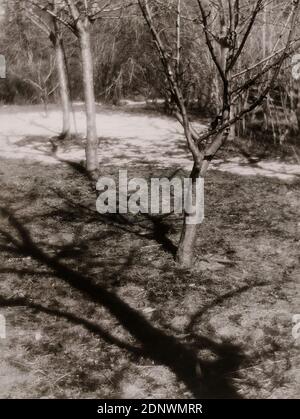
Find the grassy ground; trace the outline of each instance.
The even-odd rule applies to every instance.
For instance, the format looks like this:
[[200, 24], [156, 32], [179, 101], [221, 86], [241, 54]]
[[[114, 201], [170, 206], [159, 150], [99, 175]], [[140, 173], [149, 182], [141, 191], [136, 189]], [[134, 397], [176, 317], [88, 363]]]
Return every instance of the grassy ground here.
[[[191, 271], [181, 269], [174, 263], [173, 254], [180, 235], [181, 220], [175, 217], [160, 219], [150, 217], [133, 219], [101, 216], [95, 212], [95, 197], [85, 176], [77, 165], [43, 165], [37, 162], [2, 159], [0, 169], [2, 213], [0, 226], [1, 268], [0, 313], [7, 318], [7, 340], [0, 339], [0, 397], [96, 398], [131, 397], [177, 398], [206, 397], [275, 398], [279, 397], [294, 398], [300, 395], [299, 343], [292, 338], [292, 315], [299, 313], [299, 251], [300, 229], [298, 216], [300, 197], [299, 182], [286, 184], [277, 180], [258, 177], [243, 177], [211, 171], [206, 182], [206, 220], [201, 228], [197, 244], [195, 265]], [[154, 166], [129, 167], [129, 176], [156, 177], [170, 175], [173, 169], [157, 171]], [[103, 174], [117, 176], [116, 168], [106, 167]]]

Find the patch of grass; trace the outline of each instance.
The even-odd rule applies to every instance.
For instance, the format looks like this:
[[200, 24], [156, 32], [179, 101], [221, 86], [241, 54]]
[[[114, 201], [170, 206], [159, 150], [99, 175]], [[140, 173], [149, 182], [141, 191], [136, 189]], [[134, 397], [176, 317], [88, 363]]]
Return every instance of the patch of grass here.
[[[299, 183], [285, 185], [279, 181], [257, 177], [242, 177], [211, 171], [206, 181], [206, 219], [199, 232], [194, 269], [186, 270], [177, 266], [166, 244], [170, 241], [176, 246], [180, 236], [181, 218], [173, 216], [160, 220], [142, 216], [128, 218], [101, 216], [95, 211], [95, 197], [84, 175], [65, 164], [51, 166], [1, 159], [1, 201], [28, 230], [35, 244], [48, 256], [93, 279], [94, 283], [112, 292], [144, 316], [148, 322], [183, 343], [195, 352], [206, 369], [205, 384], [207, 397], [229, 394], [242, 397], [296, 397], [297, 365], [297, 349], [291, 335], [291, 318], [297, 307], [297, 295], [290, 290], [296, 289], [299, 269], [299, 230], [297, 214], [300, 197]], [[8, 339], [0, 344], [4, 346], [0, 360], [4, 372], [15, 377], [7, 386], [0, 385], [0, 395], [4, 397], [97, 397], [165, 397], [169, 398], [192, 397], [192, 393], [168, 368], [145, 355], [139, 356], [92, 333], [85, 320], [93, 322], [118, 339], [131, 345], [140, 345], [104, 306], [96, 304], [57, 277], [53, 271], [30, 256], [16, 254], [3, 231], [21, 240], [7, 217], [1, 218], [1, 311], [8, 319]], [[142, 165], [128, 169], [128, 177], [170, 176], [175, 171]], [[5, 307], [5, 301], [18, 298], [25, 302], [15, 307]], [[116, 168], [105, 167], [101, 174], [117, 177]], [[156, 224], [159, 220], [166, 234], [158, 239]], [[52, 313], [43, 311], [36, 306], [47, 307]]]

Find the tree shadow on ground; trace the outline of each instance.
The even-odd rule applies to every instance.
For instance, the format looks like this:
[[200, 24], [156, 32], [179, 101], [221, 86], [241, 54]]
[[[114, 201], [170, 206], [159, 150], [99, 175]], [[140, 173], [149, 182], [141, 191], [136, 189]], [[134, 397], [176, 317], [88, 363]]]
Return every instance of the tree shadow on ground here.
[[[77, 207], [84, 211], [97, 216], [98, 220], [103, 221], [108, 224], [113, 224], [124, 230], [128, 227], [127, 231], [141, 237], [156, 241], [163, 249], [175, 257], [177, 250], [177, 246], [167, 237], [170, 230], [170, 225], [164, 221], [167, 216], [143, 214], [144, 221], [137, 217], [134, 219], [122, 214], [99, 214], [87, 207], [74, 202], [65, 196], [65, 193], [61, 193], [56, 189], [51, 190], [73, 208]], [[68, 146], [68, 144], [74, 144], [83, 148], [83, 141], [77, 136], [72, 136], [72, 138], [67, 140], [59, 140], [56, 136], [51, 138], [40, 136], [35, 137], [29, 136], [16, 143], [21, 146], [28, 145], [37, 151], [41, 151], [46, 155], [55, 159], [59, 162], [67, 165], [78, 176], [85, 179], [88, 182], [91, 192], [97, 196], [96, 183], [95, 178], [90, 175], [82, 163], [62, 158], [57, 155], [58, 148], [61, 146]], [[183, 169], [176, 168], [169, 177], [170, 180]]]
[[[130, 333], [137, 343], [136, 345], [121, 341], [99, 325], [68, 312], [55, 309], [22, 298], [8, 299], [2, 296], [0, 300], [0, 306], [24, 306], [50, 315], [61, 317], [75, 324], [80, 324], [100, 338], [137, 356], [148, 357], [156, 363], [167, 367], [176, 374], [178, 380], [183, 382], [195, 397], [213, 398], [217, 397], [228, 398], [240, 398], [232, 378], [232, 376], [246, 359], [238, 346], [226, 343], [219, 343], [207, 337], [194, 335], [191, 341], [187, 343], [182, 342], [177, 338], [168, 334], [152, 324], [142, 315], [113, 292], [96, 283], [92, 277], [79, 273], [60, 261], [58, 257], [47, 254], [32, 238], [30, 231], [8, 210], [3, 208], [0, 213], [8, 225], [6, 230], [2, 229], [0, 233], [4, 241], [1, 247], [4, 252], [30, 257], [35, 261], [55, 274], [55, 276], [74, 289], [80, 292], [85, 298], [99, 306], [108, 310], [110, 314], [114, 316], [126, 331]], [[206, 349], [212, 351], [218, 359], [208, 363], [197, 356], [197, 350]], [[132, 256], [127, 260], [127, 265], [132, 264]]]
[[[159, 215], [145, 214], [142, 216], [131, 217], [124, 214], [114, 213], [101, 214], [87, 205], [76, 202], [69, 196], [57, 189], [50, 188], [51, 192], [63, 200], [64, 204], [72, 211], [73, 216], [80, 217], [85, 216], [88, 222], [96, 222], [112, 226], [121, 231], [132, 234], [139, 238], [146, 239], [150, 241], [154, 241], [161, 246], [164, 251], [175, 257], [177, 251], [177, 247], [168, 236], [173, 227], [166, 221], [168, 219], [168, 215], [164, 216]], [[66, 216], [67, 211], [58, 208], [54, 215], [61, 215], [64, 213]]]
[[[162, 246], [163, 250], [175, 257], [177, 250], [177, 246], [169, 239], [168, 235], [171, 229], [171, 226], [165, 222], [169, 214], [161, 215], [155, 215], [148, 213], [144, 213], [142, 217], [130, 217], [127, 215], [118, 213], [114, 214], [101, 214], [96, 212], [85, 206], [79, 206], [82, 210], [86, 210], [103, 222], [110, 223], [121, 228], [140, 237], [155, 241]], [[63, 159], [57, 159], [66, 164], [78, 175], [83, 176], [89, 183], [92, 192], [95, 193], [95, 197], [97, 197], [96, 183], [90, 179], [89, 175], [85, 168], [82, 164]], [[68, 204], [74, 208], [78, 207], [78, 203], [74, 203], [71, 199], [62, 194], [57, 189], [52, 191], [65, 200]], [[182, 170], [180, 169], [175, 169], [168, 178], [171, 179]], [[117, 208], [119, 205], [119, 196], [117, 202]], [[129, 196], [125, 197], [128, 201]], [[125, 226], [129, 227], [127, 230]]]
[[230, 291], [220, 296], [215, 299], [210, 303], [206, 305], [202, 308], [193, 314], [188, 325], [185, 327], [187, 333], [193, 333], [194, 328], [196, 325], [201, 319], [204, 314], [214, 307], [220, 305], [227, 300], [237, 296], [250, 290], [251, 289], [258, 287], [263, 287], [269, 284], [265, 282], [259, 282], [261, 283], [252, 284], [248, 284], [243, 286], [236, 290]]

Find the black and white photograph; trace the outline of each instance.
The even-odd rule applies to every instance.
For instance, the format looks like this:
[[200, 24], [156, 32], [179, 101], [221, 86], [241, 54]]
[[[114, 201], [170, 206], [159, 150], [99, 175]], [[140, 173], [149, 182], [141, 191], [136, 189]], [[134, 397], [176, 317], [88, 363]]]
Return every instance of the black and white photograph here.
[[90, 412], [99, 417], [108, 415], [128, 416], [159, 413], [199, 416], [211, 413], [209, 400], [249, 400], [300, 399], [300, 0], [0, 0], [0, 400], [97, 400]]

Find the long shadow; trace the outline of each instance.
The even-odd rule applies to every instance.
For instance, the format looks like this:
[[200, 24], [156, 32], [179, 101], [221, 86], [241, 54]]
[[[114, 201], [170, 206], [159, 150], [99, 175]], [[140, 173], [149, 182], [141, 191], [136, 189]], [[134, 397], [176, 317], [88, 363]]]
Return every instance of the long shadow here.
[[[98, 220], [120, 227], [124, 230], [126, 230], [125, 226], [127, 226], [127, 231], [141, 237], [156, 241], [163, 249], [174, 257], [175, 257], [177, 251], [177, 247], [168, 237], [170, 227], [164, 222], [163, 217], [144, 214], [144, 218], [148, 220], [152, 227], [150, 227], [138, 222], [136, 218], [134, 222], [122, 214], [109, 214], [101, 215], [95, 212], [93, 213], [98, 215]], [[67, 141], [58, 140], [57, 136], [48, 138], [41, 136], [37, 137], [27, 137], [17, 143], [19, 145], [30, 145], [35, 149], [42, 152], [50, 157], [54, 158], [59, 162], [66, 164], [73, 170], [75, 174], [83, 178], [88, 182], [91, 192], [97, 195], [95, 178], [91, 176], [84, 166], [80, 163], [59, 157], [57, 153], [60, 145], [68, 145], [69, 140]], [[182, 169], [175, 169], [173, 173], [168, 177], [171, 179]], [[78, 147], [79, 137], [74, 136]], [[66, 201], [69, 199], [63, 194], [62, 198]], [[59, 195], [59, 191], [52, 189], [52, 191]], [[45, 150], [45, 145], [49, 146], [49, 150]], [[136, 231], [136, 227], [138, 227], [140, 231]], [[81, 209], [87, 210], [87, 207]], [[74, 208], [74, 203], [71, 204]], [[78, 203], [75, 204], [78, 208]]]
[[165, 251], [169, 253], [174, 257], [176, 256], [177, 250], [177, 246], [168, 238], [168, 234], [171, 228], [171, 227], [164, 222], [160, 217], [151, 216], [150, 214], [146, 214], [146, 216], [152, 223], [152, 227], [149, 234], [143, 236], [151, 240], [155, 240], [158, 244], [160, 244]]
[[218, 305], [220, 305], [224, 302], [231, 298], [235, 297], [238, 295], [248, 291], [256, 287], [262, 287], [267, 285], [267, 283], [263, 282], [259, 283], [250, 285], [248, 284], [241, 287], [239, 289], [233, 290], [220, 296], [219, 296], [210, 303], [206, 305], [195, 313], [191, 318], [191, 319], [185, 330], [186, 330], [187, 333], [192, 333], [193, 329], [196, 324], [196, 322], [200, 321], [201, 317], [210, 309]]
[[141, 348], [132, 345], [119, 339], [103, 329], [100, 325], [86, 319], [79, 317], [75, 314], [45, 306], [28, 300], [28, 299], [22, 297], [18, 298], [7, 298], [0, 295], [0, 307], [25, 307], [35, 311], [60, 318], [66, 319], [70, 322], [75, 325], [79, 325], [85, 327], [89, 331], [102, 339], [106, 342], [114, 345], [121, 349], [124, 349], [139, 356], [143, 356], [143, 352]]
[[[65, 194], [56, 189], [50, 189], [53, 193], [59, 197], [74, 211], [78, 214], [85, 214], [89, 216], [88, 220], [98, 222], [115, 227], [119, 230], [135, 235], [137, 237], [157, 242], [158, 244], [162, 246], [162, 249], [173, 256], [175, 256], [177, 251], [177, 246], [169, 239], [168, 234], [171, 228], [165, 221], [165, 217], [148, 214], [143, 214], [143, 219], [136, 217], [133, 219], [123, 214], [101, 214], [87, 206], [74, 201]], [[58, 214], [63, 211], [58, 209]]]
[[[170, 226], [164, 222], [164, 216], [155, 216], [147, 213], [142, 215], [146, 221], [150, 222], [151, 227], [147, 227], [144, 222], [139, 222], [137, 216], [134, 221], [123, 214], [100, 214], [95, 211], [91, 211], [91, 209], [86, 206], [81, 206], [81, 208], [97, 216], [98, 220], [108, 223], [112, 223], [116, 226], [118, 226], [125, 230], [124, 226], [130, 227], [126, 231], [141, 237], [156, 241], [157, 243], [161, 245], [164, 250], [175, 257], [177, 250], [177, 246], [167, 237], [170, 230]], [[74, 172], [83, 177], [89, 182], [91, 190], [97, 195], [94, 179], [90, 179], [89, 175], [84, 166], [78, 163], [70, 161], [66, 159], [62, 159], [56, 156], [59, 161], [68, 165]], [[53, 191], [67, 202], [73, 207], [78, 207], [78, 203], [75, 204], [71, 199], [59, 193], [59, 191], [51, 189]], [[168, 178], [171, 179], [182, 169], [175, 169]], [[140, 231], [136, 231], [136, 227], [138, 227]]]
[[[88, 329], [102, 338], [137, 355], [140, 353], [158, 363], [164, 365], [172, 370], [179, 380], [183, 382], [196, 398], [202, 397], [211, 398], [215, 397], [234, 398], [240, 398], [232, 379], [231, 375], [245, 359], [239, 347], [216, 342], [205, 337], [196, 336], [190, 344], [183, 343], [154, 326], [137, 311], [131, 307], [115, 294], [104, 287], [95, 283], [93, 278], [73, 270], [58, 260], [55, 256], [51, 257], [45, 252], [32, 240], [30, 232], [17, 220], [15, 216], [6, 209], [1, 209], [1, 214], [17, 234], [2, 230], [1, 234], [9, 244], [2, 246], [2, 250], [28, 256], [51, 270], [60, 279], [82, 293], [85, 298], [107, 309], [130, 334], [139, 342], [140, 348], [117, 340], [99, 326], [65, 312], [57, 312], [34, 303], [33, 308], [38, 309], [52, 315], [60, 315], [70, 321], [82, 324]], [[198, 358], [197, 350], [205, 348], [213, 351], [218, 357], [217, 361], [207, 363]], [[11, 305], [26, 303], [24, 300], [10, 301]]]

